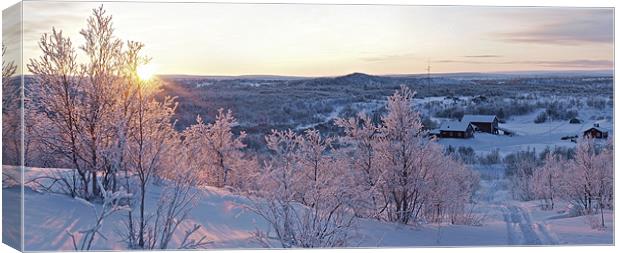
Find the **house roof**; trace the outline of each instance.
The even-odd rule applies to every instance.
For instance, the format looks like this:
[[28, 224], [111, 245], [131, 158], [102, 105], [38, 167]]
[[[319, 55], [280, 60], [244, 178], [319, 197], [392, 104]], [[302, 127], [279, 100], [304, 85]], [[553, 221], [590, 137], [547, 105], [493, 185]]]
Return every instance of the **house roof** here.
[[462, 121], [467, 122], [486, 122], [490, 123], [494, 121], [496, 118], [496, 116], [494, 115], [464, 115], [462, 119]]
[[608, 132], [608, 130], [600, 127], [591, 127], [589, 128], [583, 132], [587, 132], [593, 129], [594, 129], [600, 132], [604, 133]]
[[457, 121], [449, 121], [447, 122], [443, 122], [439, 129], [441, 131], [466, 131], [468, 127], [470, 124], [469, 122]]

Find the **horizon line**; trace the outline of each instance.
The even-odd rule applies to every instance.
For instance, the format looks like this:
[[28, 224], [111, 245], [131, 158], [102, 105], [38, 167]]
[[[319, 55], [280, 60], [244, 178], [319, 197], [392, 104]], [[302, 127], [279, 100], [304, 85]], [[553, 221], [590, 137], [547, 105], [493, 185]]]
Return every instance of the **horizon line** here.
[[[263, 74], [259, 73], [253, 74], [239, 74], [235, 75], [227, 74], [194, 74], [172, 73], [155, 74], [155, 76], [174, 76], [217, 77], [277, 77], [300, 78], [311, 78], [334, 77], [340, 77], [355, 74], [363, 74], [373, 76], [410, 76], [421, 75], [425, 76], [430, 74], [426, 72], [402, 73], [395, 73], [379, 74], [360, 71], [353, 71], [334, 75], [297, 75], [275, 74]], [[575, 72], [575, 74], [583, 73], [610, 72], [613, 76], [615, 69], [574, 69], [572, 70], [526, 70], [504, 71], [490, 71], [486, 72], [482, 71], [468, 71], [446, 72], [437, 72], [435, 73], [431, 72], [430, 75], [470, 74], [502, 74], [509, 75], [524, 74], [557, 73], [563, 73], [570, 74], [571, 72]]]

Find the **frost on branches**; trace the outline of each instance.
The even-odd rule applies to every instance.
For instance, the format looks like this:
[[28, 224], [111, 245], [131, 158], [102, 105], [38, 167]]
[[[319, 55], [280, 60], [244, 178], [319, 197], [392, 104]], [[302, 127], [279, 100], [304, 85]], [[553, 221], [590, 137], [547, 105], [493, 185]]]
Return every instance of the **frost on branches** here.
[[598, 222], [595, 218], [590, 222], [593, 227], [605, 227], [605, 219], [603, 209], [613, 209], [613, 142], [613, 138], [605, 142], [586, 137], [579, 140], [573, 157], [567, 158], [554, 154], [547, 154], [542, 166], [536, 168], [531, 183], [533, 187], [536, 199], [543, 201], [543, 208], [554, 209], [556, 200], [561, 199], [569, 202], [573, 209], [573, 215], [600, 215]]
[[465, 205], [469, 202], [478, 178], [473, 171], [450, 157], [443, 154], [442, 148], [425, 134], [419, 113], [412, 108], [414, 92], [404, 86], [392, 96], [388, 98], [387, 113], [378, 125], [374, 125], [368, 116], [360, 115], [356, 118], [338, 120], [337, 124], [345, 129], [345, 141], [350, 144], [351, 161], [355, 180], [350, 187], [359, 189], [363, 194], [356, 199], [356, 203], [361, 203], [355, 207], [359, 216], [373, 218], [402, 223], [430, 221], [437, 222], [448, 220], [455, 223], [459, 220], [458, 216], [464, 212]]
[[[368, 116], [361, 114], [355, 118], [337, 120], [336, 124], [344, 129], [345, 136], [341, 138], [323, 137], [317, 130], [307, 130], [303, 135], [290, 131], [274, 131], [265, 139], [272, 156], [264, 164], [259, 180], [262, 187], [258, 193], [259, 199], [255, 199], [252, 209], [270, 223], [270, 230], [257, 232], [256, 237], [267, 246], [273, 247], [274, 240], [281, 247], [346, 247], [355, 233], [355, 217], [378, 219], [406, 224], [420, 222], [449, 222], [457, 224], [469, 224], [464, 210], [470, 201], [475, 186], [478, 182], [478, 175], [461, 163], [444, 154], [442, 148], [425, 134], [418, 112], [411, 108], [414, 92], [403, 87], [388, 99], [387, 112], [379, 124], [374, 124]], [[336, 141], [340, 141], [342, 148], [333, 148]]]
[[231, 186], [237, 186], [242, 183], [238, 179], [245, 164], [241, 150], [247, 146], [242, 142], [246, 135], [243, 131], [237, 137], [233, 134], [232, 129], [237, 123], [230, 110], [224, 112], [224, 109], [219, 109], [214, 123], [206, 125], [200, 116], [198, 116], [195, 124], [187, 128], [183, 133], [185, 145], [201, 157], [194, 158], [200, 160], [200, 164], [205, 165], [200, 170], [201, 183], [218, 187]]
[[[259, 180], [262, 187], [250, 208], [265, 219], [270, 224], [270, 231], [257, 231], [255, 238], [268, 247], [281, 247], [285, 248], [298, 247], [314, 248], [319, 247], [342, 247], [347, 246], [348, 241], [352, 234], [353, 215], [347, 208], [350, 193], [342, 182], [343, 174], [338, 171], [338, 161], [328, 153], [332, 138], [323, 139], [316, 130], [309, 130], [302, 134], [296, 134], [290, 130], [282, 132], [273, 130], [271, 135], [266, 137], [267, 145], [272, 153], [271, 159], [266, 162]], [[279, 245], [273, 245], [271, 241], [277, 241]]]

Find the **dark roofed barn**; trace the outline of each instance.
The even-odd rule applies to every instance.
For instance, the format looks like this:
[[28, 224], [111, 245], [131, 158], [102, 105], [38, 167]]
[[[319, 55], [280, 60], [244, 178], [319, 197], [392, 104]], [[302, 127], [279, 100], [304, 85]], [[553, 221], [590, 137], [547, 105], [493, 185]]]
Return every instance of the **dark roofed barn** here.
[[472, 138], [474, 130], [472, 125], [468, 122], [460, 122], [454, 121], [452, 122], [444, 122], [439, 129], [439, 136], [443, 138]]
[[497, 134], [499, 133], [498, 128], [499, 121], [495, 115], [464, 115], [461, 121], [463, 122], [470, 123], [478, 129], [479, 131], [493, 134]]

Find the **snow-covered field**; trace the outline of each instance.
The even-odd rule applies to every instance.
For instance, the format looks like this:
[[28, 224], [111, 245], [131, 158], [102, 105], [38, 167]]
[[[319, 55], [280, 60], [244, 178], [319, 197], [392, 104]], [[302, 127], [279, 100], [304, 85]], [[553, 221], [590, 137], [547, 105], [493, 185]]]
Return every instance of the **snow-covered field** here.
[[[603, 230], [592, 229], [588, 226], [586, 217], [567, 217], [561, 204], [553, 211], [541, 211], [536, 202], [518, 202], [510, 200], [504, 181], [500, 180], [483, 181], [476, 197], [477, 203], [473, 208], [474, 212], [484, 217], [483, 224], [479, 226], [440, 224], [400, 225], [373, 220], [357, 219], [355, 235], [349, 245], [353, 247], [389, 247], [498, 245], [613, 244], [613, 213], [606, 213], [607, 228]], [[250, 201], [246, 197], [232, 193], [224, 189], [205, 187], [197, 189], [199, 197], [187, 221], [173, 240], [173, 244], [178, 244], [181, 239], [181, 233], [196, 223], [202, 226], [196, 237], [205, 236], [210, 243], [207, 248], [258, 248], [263, 246], [253, 239], [253, 233], [258, 229], [268, 229], [262, 218], [246, 208]], [[94, 223], [93, 210], [82, 202], [65, 195], [35, 191], [26, 187], [24, 199], [25, 211], [25, 230], [26, 250], [72, 250], [72, 243], [66, 231], [75, 231], [89, 227]], [[117, 213], [107, 219], [103, 226], [102, 233], [107, 239], [100, 236], [96, 237], [93, 248], [101, 250], [118, 250], [126, 247], [120, 236], [123, 227], [124, 213]], [[147, 196], [147, 205], [155, 205], [162, 188], [154, 184]], [[32, 168], [26, 171], [26, 179], [46, 174], [49, 169]], [[3, 188], [4, 199], [15, 199], [19, 193], [19, 188]]]
[[571, 124], [567, 121], [550, 121], [538, 124], [534, 123], [534, 120], [541, 110], [526, 115], [513, 117], [505, 123], [500, 123], [499, 127], [515, 131], [515, 136], [498, 135], [494, 135], [486, 133], [475, 133], [474, 137], [469, 139], [462, 139], [442, 138], [438, 142], [446, 146], [450, 145], [454, 147], [471, 147], [478, 152], [483, 153], [498, 149], [501, 154], [506, 154], [521, 150], [531, 149], [535, 149], [540, 152], [547, 147], [563, 146], [564, 147], [575, 147], [575, 144], [569, 140], [562, 140], [561, 138], [567, 136], [582, 136], [584, 131], [598, 123], [601, 127], [609, 130], [610, 137], [613, 133], [613, 122], [605, 119], [598, 120], [599, 116], [603, 118], [612, 115], [612, 111], [599, 111], [589, 110], [581, 111], [583, 122], [579, 124]]

